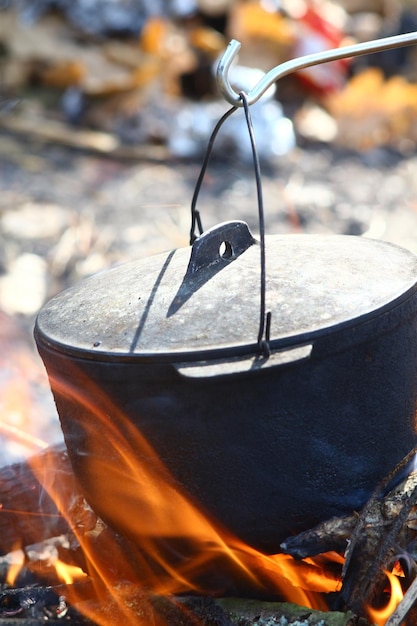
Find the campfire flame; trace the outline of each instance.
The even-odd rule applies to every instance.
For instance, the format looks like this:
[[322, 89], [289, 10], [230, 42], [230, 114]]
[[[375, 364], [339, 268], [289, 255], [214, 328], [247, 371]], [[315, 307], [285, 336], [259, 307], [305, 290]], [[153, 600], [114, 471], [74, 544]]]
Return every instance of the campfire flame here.
[[20, 548], [20, 543], [14, 546], [12, 552], [8, 555], [11, 561], [7, 573], [5, 582], [12, 587], [15, 583], [24, 563], [25, 557], [23, 552]]
[[[84, 459], [90, 482], [89, 491], [100, 499], [101, 509], [127, 540], [127, 546], [120, 543], [113, 533], [87, 532], [75, 526], [74, 531], [87, 558], [87, 569], [98, 595], [111, 596], [125, 620], [134, 619], [125, 597], [126, 585], [120, 585], [120, 580], [133, 582], [142, 590], [164, 596], [170, 596], [187, 593], [222, 595], [234, 587], [256, 597], [280, 597], [302, 606], [328, 610], [323, 594], [337, 590], [340, 586], [338, 575], [318, 561], [308, 559], [298, 562], [286, 554], [266, 555], [244, 543], [203, 512], [200, 506], [178, 488], [171, 475], [139, 431], [100, 390], [91, 388], [91, 381], [86, 380], [83, 393], [60, 380], [52, 380], [54, 393], [85, 406], [95, 417], [86, 424], [86, 438], [94, 441], [95, 450]], [[48, 456], [42, 455], [42, 466], [37, 466], [35, 457], [32, 469], [72, 526], [71, 511], [64, 486], [57, 481], [53, 466], [49, 466]], [[114, 623], [114, 615], [109, 618], [89, 607], [89, 617], [104, 626]], [[76, 587], [68, 591], [68, 601], [76, 603], [80, 600]], [[338, 561], [339, 555], [329, 555], [329, 561]]]
[[[129, 624], [150, 624], [155, 608], [150, 598], [155, 594], [170, 598], [185, 593], [208, 594], [218, 596], [228, 593], [235, 582], [238, 591], [253, 597], [273, 597], [320, 610], [328, 610], [325, 595], [341, 588], [340, 570], [331, 566], [343, 563], [343, 557], [335, 553], [323, 554], [320, 558], [297, 561], [285, 554], [266, 555], [244, 543], [204, 512], [199, 504], [182, 492], [149, 444], [132, 423], [90, 381], [85, 380], [84, 391], [70, 385], [67, 381], [51, 380], [54, 393], [83, 405], [96, 417], [88, 423], [86, 437], [99, 441], [97, 449], [86, 459], [88, 474], [92, 479], [99, 498], [103, 498], [103, 488], [118, 497], [103, 503], [106, 515], [128, 539], [124, 542], [99, 521], [90, 529], [73, 520], [74, 503], [68, 493], [70, 488], [57, 478], [54, 454], [32, 457], [32, 470], [68, 521], [81, 546], [86, 561], [85, 570], [57, 559], [53, 562], [58, 580], [67, 585], [66, 599], [100, 626], [109, 626], [122, 620]], [[369, 608], [369, 620], [382, 626], [395, 609], [403, 596], [398, 576], [387, 572], [390, 587], [388, 603], [382, 608]], [[85, 588], [75, 582], [90, 581], [98, 602], [86, 602]], [[22, 560], [11, 565], [7, 582], [12, 586], [23, 564]], [[140, 599], [140, 616], [132, 595]], [[111, 610], [103, 610], [103, 605], [111, 606]]]
[[388, 601], [384, 607], [378, 608], [368, 607], [368, 615], [369, 621], [377, 626], [384, 626], [403, 598], [403, 592], [399, 578], [399, 577], [392, 572], [386, 571], [387, 580], [389, 584], [389, 588], [387, 589]]
[[79, 567], [74, 565], [70, 565], [66, 563], [59, 559], [57, 559], [53, 564], [55, 568], [58, 578], [65, 584], [70, 585], [75, 582], [83, 579], [87, 577], [87, 574]]

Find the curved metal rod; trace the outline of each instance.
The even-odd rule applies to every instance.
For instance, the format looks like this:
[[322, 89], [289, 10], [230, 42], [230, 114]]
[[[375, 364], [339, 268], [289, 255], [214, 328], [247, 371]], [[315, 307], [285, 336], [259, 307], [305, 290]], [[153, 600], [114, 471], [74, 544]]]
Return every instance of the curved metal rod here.
[[[249, 105], [253, 104], [258, 101], [271, 85], [283, 77], [294, 72], [314, 65], [386, 50], [417, 44], [417, 32], [403, 34], [342, 47], [308, 55], [285, 62], [270, 70], [247, 94], [247, 101]], [[229, 69], [241, 46], [240, 42], [232, 39], [220, 60], [217, 69], [217, 85], [224, 98], [231, 104], [238, 107], [242, 107], [243, 103], [238, 93], [231, 87], [228, 76]]]

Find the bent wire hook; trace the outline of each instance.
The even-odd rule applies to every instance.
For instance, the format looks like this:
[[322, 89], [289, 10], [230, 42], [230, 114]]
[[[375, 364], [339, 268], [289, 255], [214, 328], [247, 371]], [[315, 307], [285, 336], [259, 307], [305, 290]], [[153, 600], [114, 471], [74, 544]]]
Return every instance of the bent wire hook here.
[[[417, 31], [394, 36], [324, 51], [297, 58], [283, 63], [270, 70], [247, 94], [247, 103], [251, 105], [258, 101], [271, 85], [283, 77], [301, 69], [328, 62], [387, 50], [417, 44]], [[237, 107], [243, 107], [243, 102], [239, 94], [231, 87], [228, 76], [229, 69], [241, 46], [240, 42], [236, 40], [231, 40], [226, 50], [219, 61], [217, 69], [217, 85], [224, 98], [231, 104]]]

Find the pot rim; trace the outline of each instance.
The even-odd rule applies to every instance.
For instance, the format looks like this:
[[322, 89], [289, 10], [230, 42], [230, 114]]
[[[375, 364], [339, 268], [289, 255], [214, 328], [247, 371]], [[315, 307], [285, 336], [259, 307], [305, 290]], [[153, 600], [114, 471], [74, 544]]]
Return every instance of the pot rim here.
[[[39, 312], [35, 326], [35, 341], [65, 354], [96, 361], [180, 363], [251, 358], [255, 365], [271, 363], [284, 352], [342, 337], [342, 343], [355, 341], [359, 328], [401, 308], [417, 292], [417, 255], [390, 242], [343, 235], [281, 235], [268, 237], [268, 299], [272, 314], [272, 331], [262, 343], [257, 335], [259, 272], [259, 247], [255, 239], [246, 237], [244, 223], [240, 223], [239, 230], [245, 241], [236, 254], [221, 256], [218, 243], [224, 241], [224, 225], [208, 238], [201, 238], [209, 253], [207, 261], [196, 241], [191, 248], [180, 249], [117, 267], [84, 280], [54, 297]], [[368, 335], [379, 334], [378, 323], [367, 329]]]
[[[43, 332], [38, 323], [38, 316], [35, 326], [34, 335], [37, 345], [43, 345], [54, 351], [70, 356], [98, 362], [143, 363], [167, 363], [178, 364], [248, 358], [257, 360], [260, 366], [265, 366], [269, 360], [262, 355], [258, 342], [235, 344], [225, 344], [214, 348], [161, 351], [146, 351], [138, 353], [131, 353], [115, 351], [101, 351], [73, 346], [53, 339]], [[417, 282], [398, 297], [382, 306], [367, 313], [324, 328], [270, 340], [269, 344], [272, 357], [300, 349], [314, 346], [321, 339], [333, 339], [338, 340], [338, 347], [334, 346], [335, 351], [343, 348], [344, 342], [340, 343], [341, 334], [354, 329], [358, 331], [373, 322], [387, 316], [391, 318], [390, 314], [395, 313], [394, 320], [388, 319], [388, 325], [392, 325], [398, 320], [398, 316], [412, 314], [417, 307], [417, 302], [413, 303], [413, 296], [417, 295]], [[373, 325], [373, 335], [376, 336], [384, 330], [377, 325]], [[360, 343], [363, 339], [360, 333], [354, 333], [357, 335], [355, 343]], [[271, 360], [270, 366], [276, 363], [277, 358]], [[402, 307], [408, 303], [410, 307]]]

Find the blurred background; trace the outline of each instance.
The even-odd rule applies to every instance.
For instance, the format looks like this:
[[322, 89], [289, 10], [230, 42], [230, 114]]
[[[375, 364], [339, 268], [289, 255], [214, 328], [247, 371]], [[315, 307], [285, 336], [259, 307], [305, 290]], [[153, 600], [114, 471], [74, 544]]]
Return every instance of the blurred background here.
[[[33, 344], [32, 331], [37, 311], [50, 297], [84, 277], [117, 264], [188, 244], [191, 198], [211, 130], [229, 106], [219, 94], [215, 80], [216, 63], [232, 37], [243, 45], [230, 74], [236, 89], [248, 91], [267, 70], [291, 58], [347, 44], [417, 30], [417, 0], [361, 0], [0, 0], [0, 466], [22, 458], [60, 439], [60, 429], [43, 368]], [[318, 232], [369, 236], [389, 240], [417, 252], [417, 46], [314, 67], [285, 78], [251, 109], [262, 167], [267, 233]], [[244, 219], [257, 234], [256, 191], [247, 130], [241, 109], [226, 122], [218, 137], [199, 200], [204, 229], [226, 219]]]

